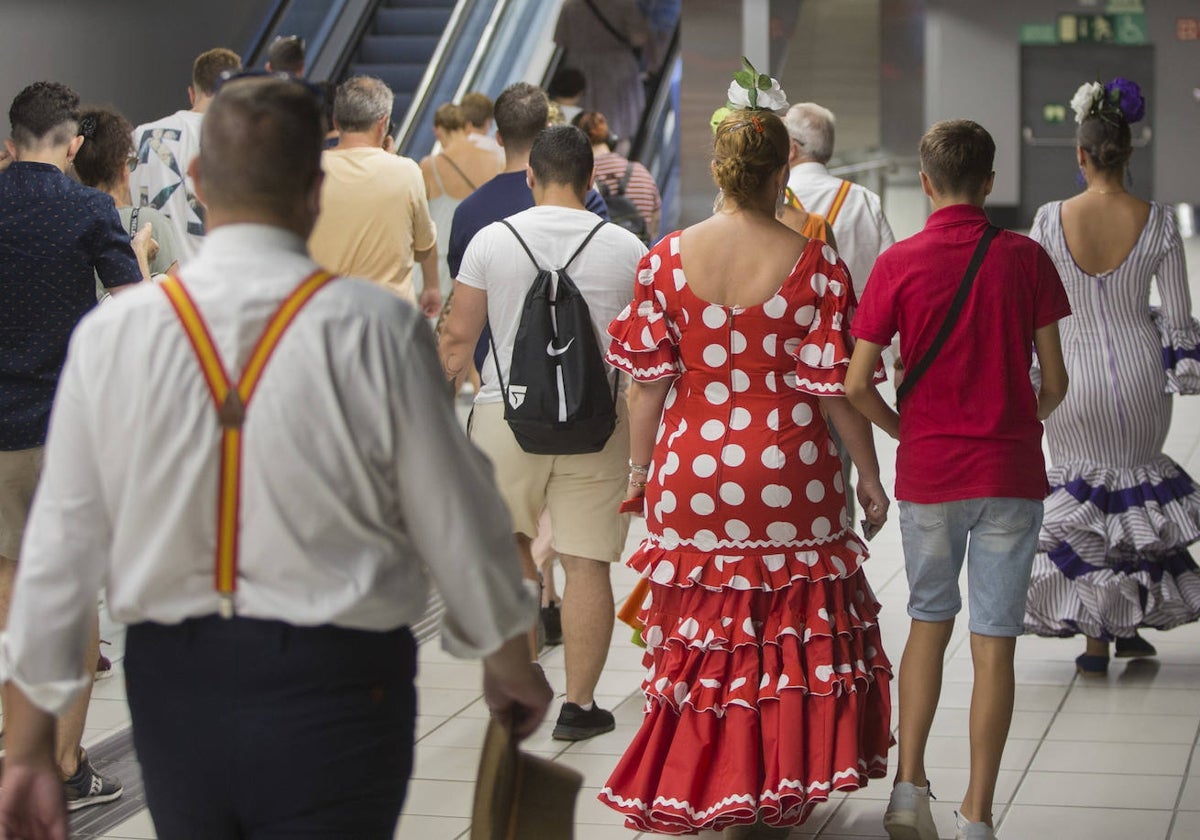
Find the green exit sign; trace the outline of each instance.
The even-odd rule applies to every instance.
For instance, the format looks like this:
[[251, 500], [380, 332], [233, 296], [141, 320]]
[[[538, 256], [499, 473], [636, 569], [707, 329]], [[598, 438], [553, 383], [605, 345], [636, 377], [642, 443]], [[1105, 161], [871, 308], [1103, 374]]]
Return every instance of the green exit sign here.
[[1145, 14], [1138, 12], [1125, 12], [1105, 14], [1059, 14], [1057, 25], [1057, 39], [1059, 43], [1067, 44], [1078, 43], [1114, 43], [1128, 45], [1144, 44], [1147, 40]]

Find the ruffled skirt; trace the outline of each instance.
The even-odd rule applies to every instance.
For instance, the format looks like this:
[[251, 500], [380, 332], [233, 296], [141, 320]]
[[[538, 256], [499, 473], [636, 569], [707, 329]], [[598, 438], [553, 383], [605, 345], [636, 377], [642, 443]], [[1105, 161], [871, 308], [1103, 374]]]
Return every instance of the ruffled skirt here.
[[882, 650], [877, 623], [878, 605], [861, 570], [862, 555], [838, 542], [815, 550], [757, 555], [718, 555], [667, 550], [648, 542], [628, 561], [652, 582], [642, 614], [648, 673], [643, 686], [647, 697], [644, 722], [599, 797], [624, 815], [629, 828], [663, 834], [687, 834], [760, 820], [773, 827], [800, 824], [833, 790], [852, 790], [885, 775], [890, 742], [890, 664]]
[[1135, 467], [1058, 467], [1049, 472], [1054, 491], [1047, 500], [1039, 548], [1032, 574], [1025, 622], [1027, 631], [1048, 636], [1070, 636], [1079, 633], [1107, 640], [1130, 637], [1141, 627], [1166, 630], [1200, 618], [1200, 571], [1186, 547], [1200, 539], [1200, 496], [1190, 476], [1169, 457], [1162, 455]]

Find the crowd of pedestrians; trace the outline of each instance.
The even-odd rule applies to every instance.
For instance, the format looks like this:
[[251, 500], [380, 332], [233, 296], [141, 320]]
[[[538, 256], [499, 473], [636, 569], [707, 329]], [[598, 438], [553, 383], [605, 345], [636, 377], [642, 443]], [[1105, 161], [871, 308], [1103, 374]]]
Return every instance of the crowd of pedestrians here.
[[[933, 210], [922, 231], [896, 244], [877, 194], [830, 174], [835, 116], [820, 104], [737, 96], [714, 126], [712, 174], [719, 197], [712, 216], [679, 231], [662, 230], [662, 198], [648, 170], [625, 156], [655, 19], [673, 4], [568, 0], [557, 31], [569, 59], [602, 58], [605, 71], [561, 72], [551, 93], [517, 82], [494, 99], [475, 92], [435, 110], [436, 150], [419, 163], [394, 153], [393, 91], [362, 75], [336, 86], [330, 109], [304, 80], [304, 42], [284, 37], [271, 45], [269, 75], [242, 72], [237, 54], [216, 48], [195, 59], [188, 109], [135, 129], [112, 107], [84, 107], [64, 84], [35, 82], [13, 100], [0, 181], [0, 661], [4, 681], [0, 831], [15, 837], [63, 837], [65, 812], [119, 798], [121, 782], [98, 775], [80, 743], [98, 652], [97, 594], [128, 628], [125, 665], [133, 734], [158, 835], [391, 837], [411, 776], [416, 710], [414, 637], [431, 579], [447, 606], [441, 642], [454, 656], [483, 658], [486, 704], [519, 740], [549, 713], [554, 691], [537, 665], [539, 604], [557, 614], [550, 558], [562, 564], [561, 636], [567, 675], [552, 737], [574, 742], [613, 730], [614, 716], [595, 702], [616, 612], [609, 569], [622, 558], [631, 514], [645, 516], [647, 536], [626, 561], [643, 579], [632, 604], [645, 648], [645, 718], [599, 795], [637, 831], [742, 838], [784, 837], [822, 801], [887, 774], [894, 675], [865, 567], [868, 541], [890, 516], [871, 426], [899, 440], [896, 490], [912, 620], [899, 668], [899, 762], [882, 825], [894, 840], [936, 840], [925, 754], [967, 565], [972, 660], [971, 777], [956, 823], [960, 840], [993, 839], [992, 802], [1014, 702], [1014, 649], [1021, 633], [1087, 637], [1078, 671], [1101, 675], [1115, 656], [1155, 656], [1138, 628], [1167, 629], [1200, 618], [1200, 572], [1186, 547], [1200, 538], [1200, 491], [1163, 449], [1173, 394], [1200, 393], [1200, 328], [1192, 318], [1180, 234], [1169, 209], [1129, 195], [1123, 180], [1144, 103], [1131, 81], [1082, 87], [1076, 97], [1081, 195], [1041, 208], [1030, 238], [988, 223], [996, 143], [983, 126], [964, 119], [935, 123], [920, 141], [921, 184]], [[474, 376], [473, 416], [462, 431], [452, 396]], [[879, 395], [887, 358], [896, 370], [896, 406]]]

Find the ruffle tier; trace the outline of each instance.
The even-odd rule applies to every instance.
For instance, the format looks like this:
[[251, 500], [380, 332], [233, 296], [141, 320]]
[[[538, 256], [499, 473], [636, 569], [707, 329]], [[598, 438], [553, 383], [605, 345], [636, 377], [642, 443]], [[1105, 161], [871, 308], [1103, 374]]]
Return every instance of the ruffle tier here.
[[1165, 323], [1161, 311], [1156, 308], [1151, 313], [1159, 334], [1162, 347], [1162, 361], [1166, 376], [1166, 389], [1168, 393], [1187, 395], [1200, 394], [1200, 322], [1193, 318], [1183, 326], [1171, 326]]
[[1046, 503], [1045, 514], [1027, 602], [1026, 629], [1039, 635], [1068, 636], [1080, 633], [1104, 639], [1131, 637], [1139, 627], [1167, 629], [1200, 619], [1200, 571], [1186, 547], [1200, 539], [1200, 495], [1188, 473], [1164, 454], [1133, 468], [1090, 467], [1056, 467], [1049, 475], [1054, 488]]
[[643, 686], [647, 699], [644, 723], [599, 798], [625, 815], [629, 828], [676, 835], [761, 820], [770, 825], [797, 825], [834, 790], [853, 790], [885, 774], [890, 738], [890, 664], [882, 649], [877, 622], [878, 605], [860, 568], [862, 555], [839, 544], [813, 552], [733, 556], [671, 551], [644, 544], [629, 563], [651, 577], [651, 592], [642, 613], [648, 672]]

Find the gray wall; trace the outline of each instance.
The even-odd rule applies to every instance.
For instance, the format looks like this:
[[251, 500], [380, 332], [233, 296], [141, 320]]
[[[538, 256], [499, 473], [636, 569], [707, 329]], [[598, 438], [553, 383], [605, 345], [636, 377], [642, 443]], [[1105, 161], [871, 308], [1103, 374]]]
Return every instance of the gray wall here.
[[[945, 118], [972, 118], [989, 129], [997, 141], [996, 182], [991, 201], [995, 204], [1018, 204], [1020, 173], [1020, 51], [1018, 37], [1021, 22], [1054, 22], [1058, 11], [1097, 11], [1093, 0], [1065, 0], [1056, 6], [1040, 0], [1007, 0], [1002, 4], [981, 0], [926, 0], [924, 103], [926, 125]], [[1192, 92], [1200, 78], [1200, 44], [1175, 39], [1175, 18], [1197, 16], [1200, 5], [1196, 0], [1145, 0], [1149, 41], [1155, 48], [1156, 171], [1153, 195], [1144, 197], [1171, 203], [1200, 201], [1200, 166], [1196, 165], [1195, 145], [1200, 133], [1200, 106]], [[1064, 103], [1073, 91], [1065, 91]]]
[[225, 46], [243, 55], [272, 4], [269, 0], [204, 0], [200, 2], [133, 0], [0, 0], [0, 100], [4, 109], [2, 134], [8, 136], [7, 108], [18, 91], [36, 80], [62, 81], [79, 91], [85, 102], [115, 104], [135, 125], [188, 106], [187, 92], [194, 56], [212, 47]]

